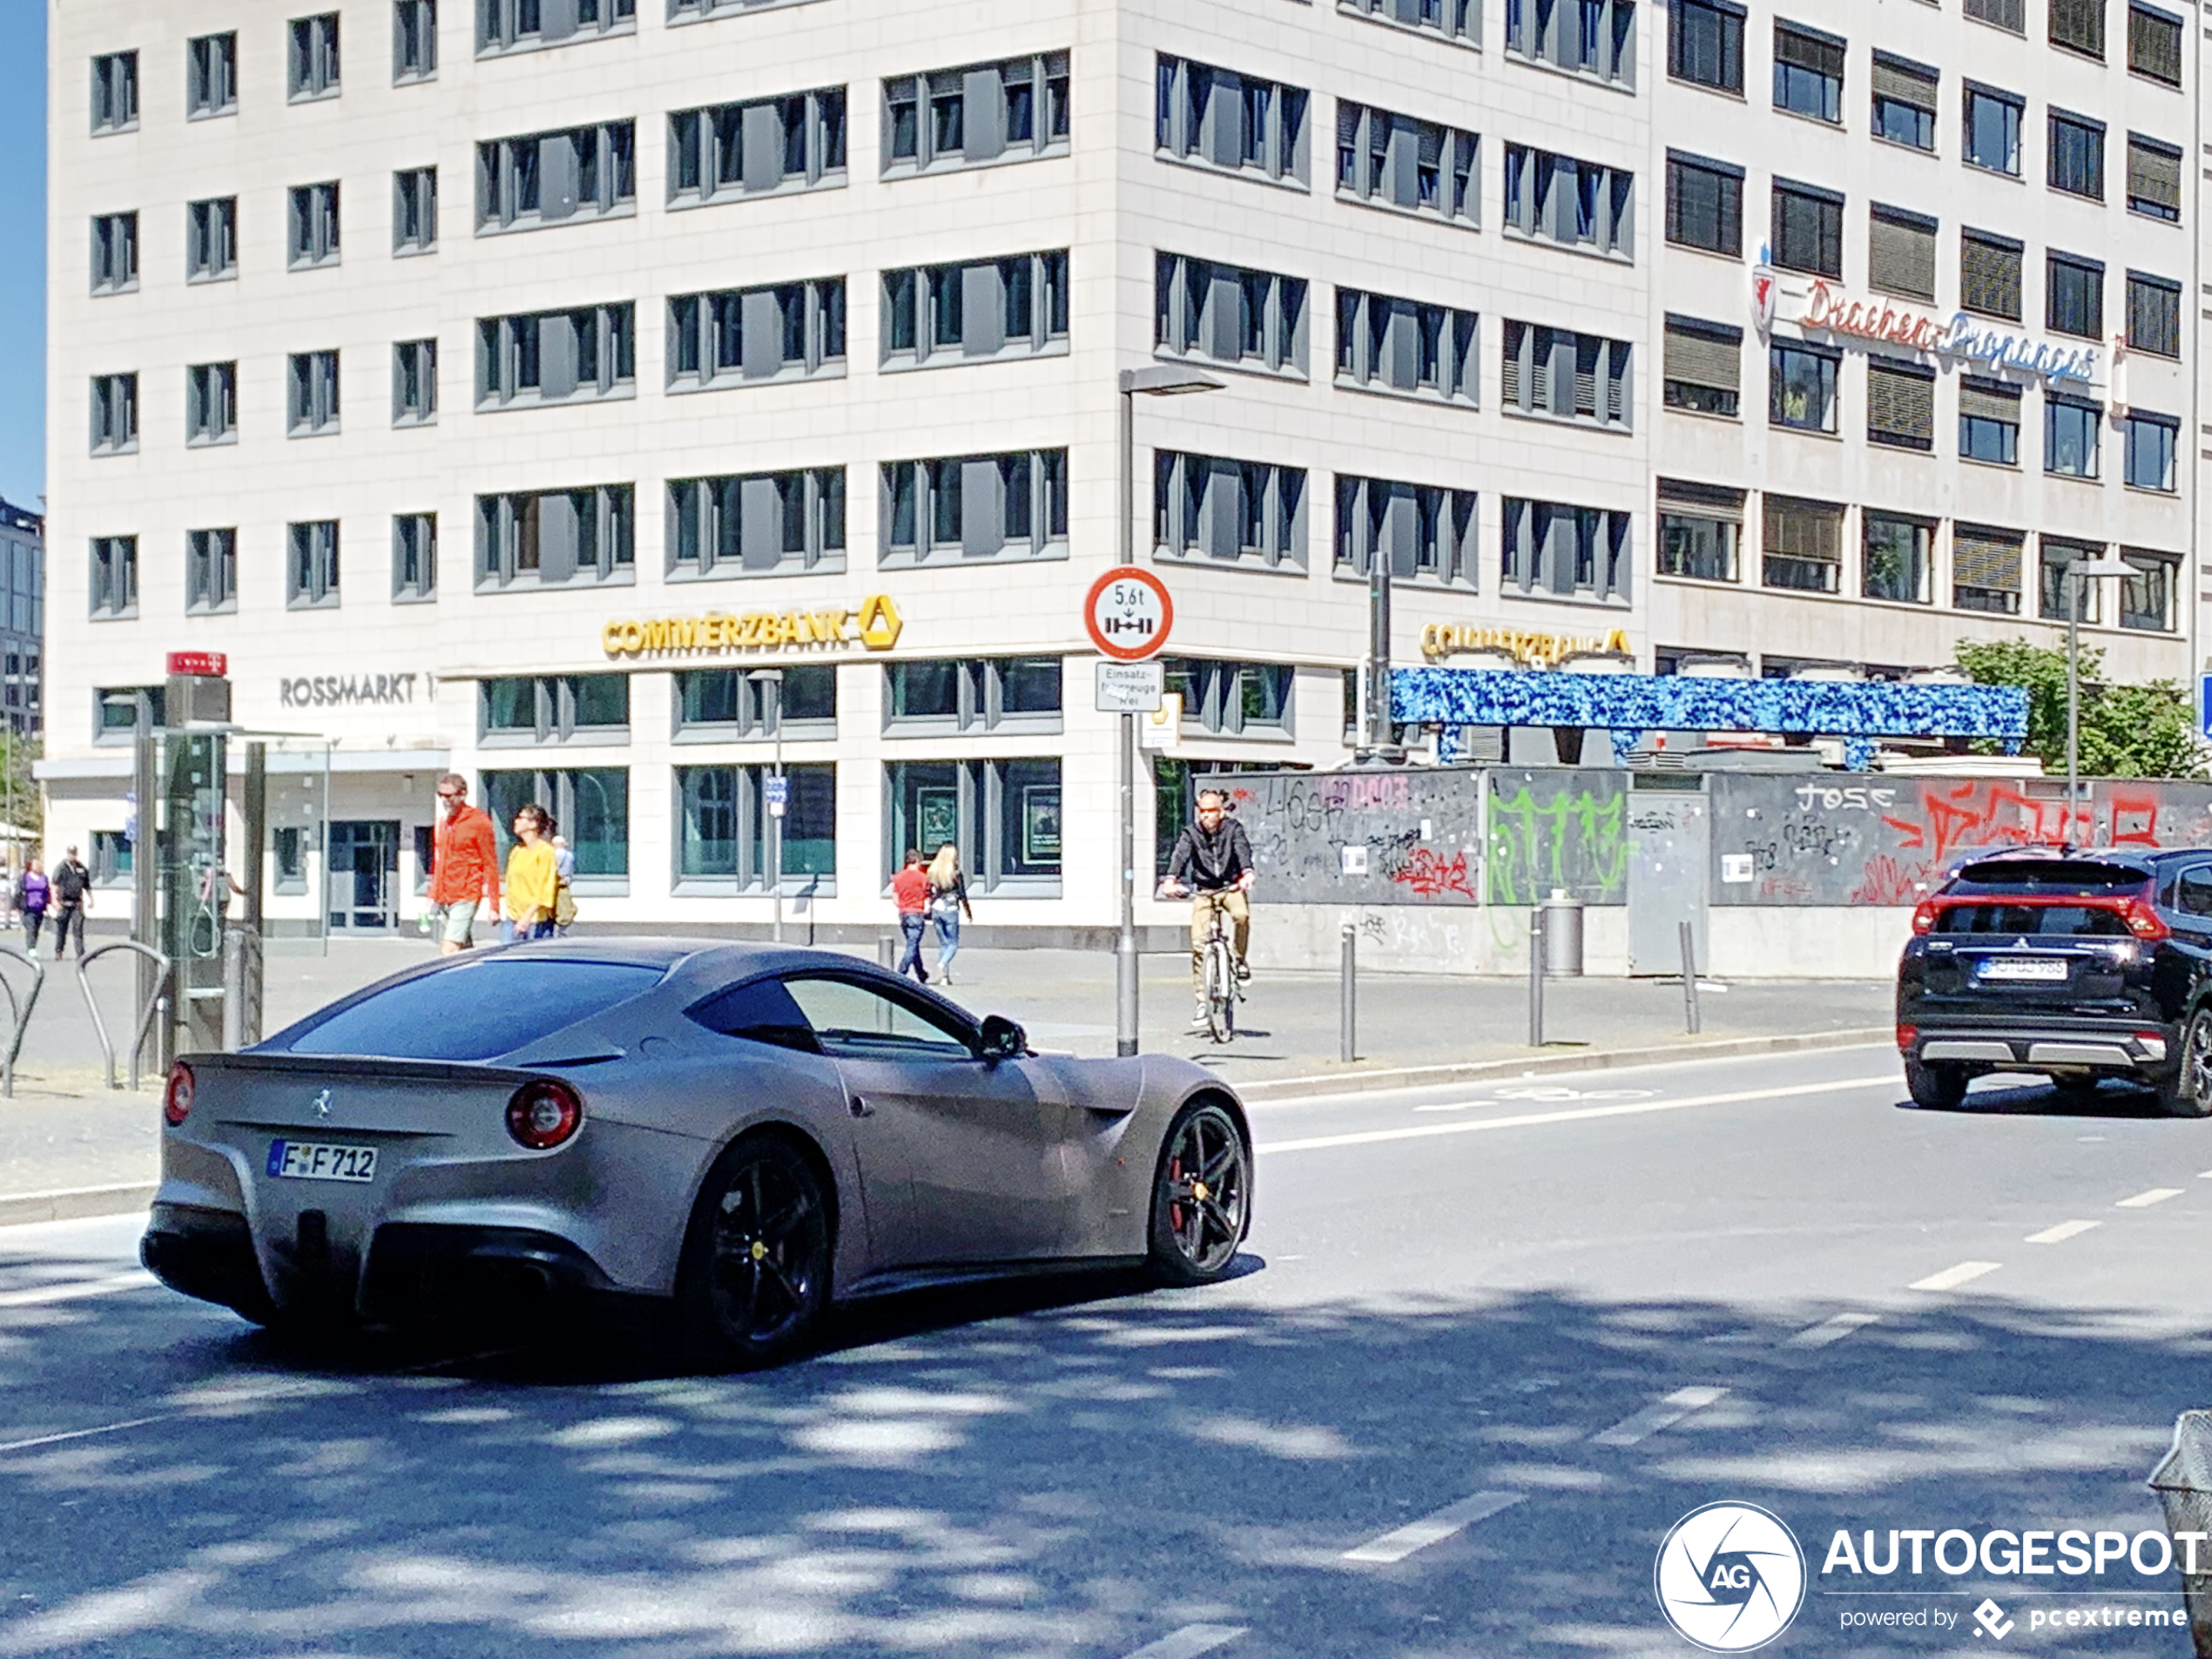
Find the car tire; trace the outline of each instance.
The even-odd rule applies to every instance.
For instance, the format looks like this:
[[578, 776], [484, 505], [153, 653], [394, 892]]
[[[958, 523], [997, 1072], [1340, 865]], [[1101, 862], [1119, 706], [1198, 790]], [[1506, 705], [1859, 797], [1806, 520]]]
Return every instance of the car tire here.
[[1250, 1224], [1251, 1151], [1244, 1130], [1232, 1113], [1218, 1103], [1201, 1100], [1184, 1106], [1172, 1120], [1157, 1159], [1148, 1232], [1150, 1271], [1156, 1282], [1189, 1287], [1215, 1281], [1228, 1274]]
[[1921, 1108], [1939, 1110], [1956, 1110], [1963, 1102], [1970, 1078], [1962, 1066], [1946, 1062], [1926, 1063], [1908, 1059], [1905, 1062], [1905, 1079], [1912, 1099]]
[[780, 1365], [805, 1352], [815, 1339], [831, 1300], [833, 1237], [828, 1197], [813, 1162], [779, 1136], [755, 1134], [734, 1143], [710, 1170], [693, 1208], [678, 1271], [678, 1311], [685, 1349], [698, 1363], [719, 1369], [752, 1370]]
[[2212, 1115], [2212, 1006], [2200, 1007], [2190, 1017], [2182, 1037], [2179, 1063], [2173, 1077], [2159, 1086], [2159, 1102], [2166, 1116], [2200, 1119]]

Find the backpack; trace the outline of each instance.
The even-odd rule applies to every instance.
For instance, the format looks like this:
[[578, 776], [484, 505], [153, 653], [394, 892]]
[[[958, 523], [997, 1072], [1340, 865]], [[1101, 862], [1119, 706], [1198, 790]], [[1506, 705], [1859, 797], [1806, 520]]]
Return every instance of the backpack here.
[[556, 882], [556, 891], [553, 911], [553, 921], [556, 927], [565, 928], [573, 923], [577, 918], [577, 912], [570, 885], [566, 878], [559, 878]]

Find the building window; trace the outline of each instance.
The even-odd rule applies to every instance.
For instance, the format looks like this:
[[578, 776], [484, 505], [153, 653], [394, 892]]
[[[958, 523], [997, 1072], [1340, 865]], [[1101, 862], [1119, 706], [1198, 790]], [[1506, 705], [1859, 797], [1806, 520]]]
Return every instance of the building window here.
[[2128, 207], [2131, 212], [2176, 223], [2181, 218], [2182, 150], [2133, 132], [2128, 138]]
[[2128, 17], [2129, 66], [2130, 71], [2176, 88], [2182, 84], [2182, 50], [2184, 27], [2182, 18], [2141, 3], [2130, 5]]
[[1479, 44], [1480, 21], [1479, 0], [1339, 0], [1339, 9], [1388, 25], [1435, 34], [1444, 38], [1471, 44]]
[[1068, 253], [1059, 250], [961, 264], [890, 270], [883, 273], [881, 341], [885, 368], [949, 367], [966, 362], [1065, 354], [1069, 337]]
[[1667, 241], [1738, 259], [1742, 250], [1743, 169], [1669, 151], [1667, 157]]
[[138, 283], [138, 214], [134, 212], [96, 216], [91, 220], [91, 292], [96, 295], [118, 293], [135, 289]]
[[694, 22], [775, 6], [803, 3], [803, 0], [670, 0], [669, 14], [671, 23]]
[[2094, 340], [2102, 336], [2103, 266], [2100, 263], [2052, 252], [2048, 257], [2047, 276], [2047, 327], [2053, 332]]
[[619, 484], [569, 489], [478, 496], [475, 586], [480, 592], [634, 581], [634, 502], [631, 485]]
[[537, 804], [547, 810], [570, 846], [579, 891], [593, 881], [604, 881], [602, 891], [619, 891], [629, 873], [628, 768], [623, 767], [485, 771], [480, 774], [481, 798], [496, 829], [502, 857], [511, 844], [513, 818], [523, 805]]
[[2015, 322], [2022, 320], [2022, 275], [2024, 245], [2016, 240], [1969, 229], [1961, 233], [1961, 306], [1966, 310]]
[[2104, 123], [2054, 109], [2049, 112], [2047, 181], [2051, 188], [2101, 201], [2104, 199]]
[[773, 774], [766, 766], [690, 766], [675, 768], [675, 791], [679, 807], [676, 879], [680, 882], [708, 882], [723, 890], [765, 891], [772, 865], [784, 891], [819, 897], [833, 896], [835, 889], [836, 806], [835, 765], [827, 762], [789, 765], [783, 772], [786, 803], [777, 846], [772, 853], [765, 783]]
[[2068, 572], [2076, 561], [2086, 563], [2102, 556], [2104, 545], [2044, 535], [2040, 537], [2039, 578], [2039, 614], [2044, 620], [2066, 621], [2073, 605], [2079, 604], [2078, 621], [2093, 624], [2101, 623], [2102, 583], [2068, 578]]
[[1725, 0], [1673, 0], [1669, 7], [1669, 75], [1675, 78], [1740, 96], [1744, 86], [1743, 9]]
[[397, 84], [432, 79], [437, 74], [435, 0], [394, 0], [394, 83]]
[[1157, 557], [1240, 563], [1267, 569], [1306, 569], [1304, 469], [1213, 456], [1156, 450], [1152, 538]]
[[1823, 347], [1777, 340], [1770, 345], [1770, 424], [1799, 430], [1834, 434], [1838, 429], [1838, 377], [1841, 354]]
[[[1307, 362], [1306, 314], [1307, 284], [1304, 280], [1161, 252], [1156, 255], [1156, 353], [1163, 357], [1201, 360], [1233, 368], [1305, 376]], [[936, 290], [932, 285], [933, 318]]]
[[1867, 510], [1862, 514], [1863, 564], [1863, 593], [1867, 598], [1925, 604], [1932, 603], [1935, 521]]
[[2024, 104], [2017, 96], [1970, 82], [1965, 83], [1964, 113], [1964, 156], [1967, 165], [2017, 177], [2021, 173], [2020, 131]]
[[2048, 474], [2093, 480], [2099, 476], [2099, 452], [2102, 406], [2046, 394], [2047, 435], [2045, 469]]
[[678, 295], [670, 300], [668, 365], [671, 389], [691, 390], [843, 374], [846, 357], [846, 279], [840, 277], [746, 289]]
[[2106, 0], [2049, 0], [2049, 37], [2052, 44], [2102, 60], [2105, 54], [2105, 19]]
[[136, 536], [93, 537], [90, 544], [90, 612], [92, 619], [115, 619], [135, 616], [138, 596], [138, 548]]
[[839, 86], [756, 101], [674, 112], [671, 117], [670, 201], [678, 206], [697, 206], [777, 192], [844, 185], [846, 172], [846, 97]]
[[1164, 690], [1182, 698], [1181, 732], [1189, 735], [1252, 736], [1292, 736], [1294, 669], [1288, 664], [1163, 658]]
[[1959, 449], [1962, 458], [2008, 467], [2017, 465], [2021, 394], [2020, 388], [2000, 381], [1962, 375], [1959, 383], [1960, 429]]
[[153, 685], [137, 687], [98, 688], [94, 691], [94, 742], [98, 743], [129, 742], [138, 728], [141, 698], [146, 703], [149, 725], [160, 725], [164, 720], [165, 686]]
[[1870, 357], [1868, 367], [1868, 438], [1871, 442], [1889, 447], [1926, 452], [1933, 450], [1935, 371], [1915, 364]]
[[2172, 631], [2175, 626], [2175, 598], [2180, 560], [2179, 556], [2124, 546], [2121, 556], [2137, 573], [2121, 580], [2120, 590], [2120, 624], [2122, 628], [2154, 631]]
[[1816, 187], [1777, 179], [1772, 195], [1772, 259], [1782, 268], [1841, 280], [1844, 197]]
[[235, 32], [226, 32], [195, 37], [187, 43], [187, 118], [203, 118], [237, 112], [238, 90]]
[[1769, 494], [1763, 500], [1763, 585], [1770, 589], [1833, 594], [1840, 591], [1843, 506]]
[[887, 819], [884, 863], [887, 873], [898, 868], [907, 848], [932, 850], [949, 841], [956, 846], [972, 887], [1049, 897], [1059, 894], [1062, 853], [1061, 760], [1054, 759], [891, 763], [885, 767]]
[[884, 722], [887, 732], [900, 735], [945, 734], [1007, 729], [1057, 732], [1062, 727], [1063, 688], [1062, 659], [1052, 657], [917, 660], [886, 664]]
[[2132, 270], [2127, 273], [2127, 345], [2129, 349], [2177, 360], [2181, 354], [2181, 290], [2178, 283]]
[[1506, 158], [1504, 227], [1514, 233], [1624, 259], [1634, 257], [1633, 175], [1627, 172], [1516, 145], [1507, 145]]
[[1586, 422], [1625, 430], [1629, 425], [1633, 394], [1630, 376], [1631, 348], [1629, 343], [1507, 319], [1501, 327], [1501, 407], [1508, 411]]
[[1935, 298], [1937, 219], [1878, 204], [1870, 209], [1869, 282], [1878, 291], [1932, 302]]
[[136, 127], [138, 118], [138, 52], [127, 51], [95, 57], [91, 61], [91, 132], [96, 135], [129, 131]]
[[292, 20], [290, 26], [290, 50], [288, 60], [288, 90], [291, 101], [296, 102], [335, 95], [340, 86], [339, 14], [334, 13]]
[[477, 230], [479, 234], [537, 228], [578, 220], [635, 212], [635, 122], [621, 121], [479, 143], [478, 149]]
[[293, 609], [334, 607], [339, 604], [339, 526], [336, 521], [294, 523], [288, 527], [289, 554], [287, 574], [287, 605]]
[[781, 667], [782, 679], [773, 690], [744, 669], [682, 671], [674, 675], [674, 735], [678, 741], [772, 740], [779, 735], [788, 742], [833, 740], [837, 734], [837, 668], [827, 664], [796, 664]]
[[1475, 134], [1339, 98], [1337, 105], [1337, 193], [1369, 206], [1428, 214], [1471, 226], [1480, 221], [1479, 138]]
[[476, 408], [492, 409], [631, 396], [636, 390], [634, 303], [622, 303], [478, 320]]
[[926, 171], [1026, 160], [1067, 153], [1069, 143], [1069, 62], [1063, 51], [887, 79], [884, 83], [883, 173], [887, 179]]
[[1833, 124], [1840, 124], [1846, 43], [1840, 38], [1800, 26], [1777, 22], [1774, 33], [1773, 97], [1775, 108]]
[[1959, 610], [2005, 615], [2019, 615], [2020, 607], [2024, 536], [2020, 532], [1961, 523], [1955, 526], [1952, 539], [1953, 605]]
[[393, 421], [395, 426], [434, 423], [436, 416], [436, 341], [433, 339], [399, 342], [395, 347], [393, 374]]
[[2180, 421], [2170, 417], [2132, 413], [2122, 420], [2125, 445], [2125, 483], [2132, 489], [2171, 494], [2176, 488], [2175, 460]]
[[398, 514], [393, 518], [394, 539], [393, 599], [402, 604], [434, 600], [436, 590], [436, 516], [435, 513]]
[[133, 373], [93, 376], [91, 384], [91, 448], [93, 455], [114, 455], [135, 450], [138, 442], [138, 375]]
[[1367, 390], [1404, 395], [1437, 397], [1473, 406], [1478, 402], [1479, 378], [1476, 354], [1480, 318], [1474, 313], [1341, 287], [1337, 288], [1336, 383]]
[[1475, 492], [1339, 474], [1336, 482], [1333, 570], [1338, 577], [1367, 579], [1379, 551], [1393, 580], [1409, 580], [1470, 588], [1479, 585], [1478, 499]]
[[1739, 416], [1743, 329], [1669, 314], [1664, 321], [1662, 374], [1665, 407], [1734, 419]]
[[1660, 530], [1657, 565], [1660, 575], [1732, 583], [1738, 581], [1745, 492], [1740, 489], [1661, 477], [1656, 487]]
[[1964, 10], [1966, 17], [1987, 23], [2017, 35], [2025, 33], [2024, 0], [1965, 0]]
[[289, 192], [288, 266], [294, 270], [337, 263], [340, 254], [339, 183], [334, 181], [292, 188]]
[[1068, 556], [1068, 480], [1065, 448], [889, 462], [883, 464], [879, 523], [885, 527], [878, 556], [880, 565], [917, 563], [933, 558], [1055, 558]]
[[233, 528], [192, 530], [187, 534], [187, 614], [200, 615], [233, 611], [236, 608], [236, 529]]
[[1635, 77], [1635, 7], [1630, 0], [1507, 0], [1507, 49], [1511, 53], [1572, 72], [1586, 74], [1608, 83], [1632, 86]]
[[765, 474], [675, 480], [669, 484], [667, 569], [673, 577], [728, 577], [844, 569], [846, 544], [846, 471], [841, 466]]
[[340, 406], [338, 353], [334, 350], [293, 354], [289, 360], [287, 414], [287, 435], [294, 437], [334, 434], [339, 428]]
[[426, 253], [435, 248], [437, 239], [437, 170], [435, 166], [402, 170], [395, 174], [393, 246], [396, 254]]
[[482, 0], [478, 9], [477, 55], [482, 57], [633, 31], [636, 26], [636, 0]]
[[237, 366], [234, 361], [192, 366], [187, 371], [186, 436], [189, 446], [234, 442], [237, 437]]
[[630, 677], [624, 673], [485, 678], [480, 682], [478, 738], [486, 746], [534, 745], [546, 744], [627, 744], [630, 737]]
[[1935, 150], [1939, 71], [1878, 50], [1871, 57], [1872, 133], [1878, 138], [1930, 152]]
[[187, 275], [189, 282], [234, 279], [238, 273], [235, 197], [194, 201], [188, 207], [187, 244], [188, 253]]
[[1502, 502], [1501, 575], [1506, 589], [1521, 593], [1626, 604], [1629, 597], [1631, 575], [1630, 515], [1625, 512], [1507, 497]]
[[1235, 173], [1250, 172], [1260, 178], [1305, 185], [1310, 181], [1309, 130], [1310, 94], [1304, 90], [1160, 53], [1156, 64], [1156, 150], [1166, 157]]

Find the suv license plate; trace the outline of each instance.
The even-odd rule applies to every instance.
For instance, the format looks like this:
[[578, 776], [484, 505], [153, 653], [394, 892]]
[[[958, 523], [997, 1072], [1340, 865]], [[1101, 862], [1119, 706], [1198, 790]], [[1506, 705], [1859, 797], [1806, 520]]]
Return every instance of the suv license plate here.
[[2069, 976], [2069, 965], [2064, 959], [2036, 958], [1986, 958], [1980, 966], [1979, 977], [1983, 981], [2004, 981], [2044, 982], [2064, 982]]
[[298, 1143], [280, 1139], [271, 1142], [266, 1167], [270, 1177], [363, 1183], [374, 1180], [377, 1150], [374, 1147]]

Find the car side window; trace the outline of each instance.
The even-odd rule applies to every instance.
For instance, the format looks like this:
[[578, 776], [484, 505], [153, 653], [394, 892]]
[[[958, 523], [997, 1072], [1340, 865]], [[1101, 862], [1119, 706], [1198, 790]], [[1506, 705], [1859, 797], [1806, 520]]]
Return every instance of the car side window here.
[[734, 987], [704, 1000], [686, 1011], [689, 1017], [707, 1028], [723, 1035], [813, 1054], [822, 1052], [811, 1024], [780, 981], [766, 978]]
[[2175, 907], [2183, 914], [2200, 916], [2212, 916], [2212, 866], [2199, 866], [2182, 871], [2177, 885], [2177, 897]]
[[791, 976], [783, 982], [789, 997], [804, 1015], [825, 1053], [860, 1057], [922, 1056], [967, 1059], [974, 1056], [965, 1032], [871, 986], [843, 979], [821, 976]]

